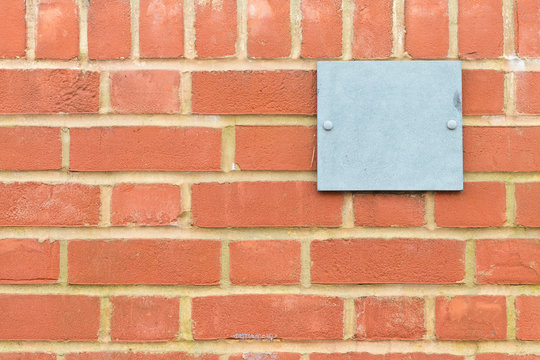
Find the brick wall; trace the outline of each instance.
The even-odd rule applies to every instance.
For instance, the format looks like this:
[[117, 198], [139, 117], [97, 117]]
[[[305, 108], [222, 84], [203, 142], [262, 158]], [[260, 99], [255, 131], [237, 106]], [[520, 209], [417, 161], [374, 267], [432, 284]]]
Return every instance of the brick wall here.
[[[0, 360], [442, 360], [540, 360], [540, 0], [25, 0], [1, 0], [0, 13]], [[316, 59], [463, 59], [463, 85], [465, 190], [460, 193], [317, 193], [315, 183]]]

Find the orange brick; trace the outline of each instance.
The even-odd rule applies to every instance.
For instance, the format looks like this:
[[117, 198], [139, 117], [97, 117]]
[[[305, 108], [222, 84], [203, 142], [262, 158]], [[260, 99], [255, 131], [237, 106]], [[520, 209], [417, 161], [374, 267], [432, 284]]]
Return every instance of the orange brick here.
[[98, 341], [100, 302], [98, 297], [71, 295], [37, 295], [4, 294], [0, 296], [0, 307], [4, 315], [0, 325], [0, 340], [31, 340], [80, 341]]
[[51, 283], [57, 281], [59, 274], [59, 243], [46, 241], [40, 242], [34, 239], [2, 239], [0, 242], [0, 265], [0, 283], [24, 284], [37, 283]]
[[229, 356], [229, 360], [300, 360], [300, 354], [294, 353], [243, 353], [241, 354], [233, 354]]
[[540, 241], [533, 239], [495, 239], [493, 240], [478, 240], [476, 243], [476, 278], [478, 283], [503, 284], [536, 284], [540, 283], [540, 265], [537, 260], [540, 259]]
[[353, 239], [349, 240], [334, 239], [330, 240], [313, 241], [311, 247], [311, 279], [313, 283], [334, 284], [381, 283], [449, 284], [463, 281], [465, 273], [464, 266], [465, 242], [456, 240], [386, 239]]
[[220, 245], [219, 241], [201, 240], [155, 240], [101, 241], [91, 240], [89, 241], [70, 241], [68, 249], [68, 276], [70, 284], [144, 284], [167, 285], [214, 285], [219, 284], [220, 276]]
[[96, 127], [92, 128], [79, 128], [70, 130], [70, 171], [128, 171], [132, 170], [149, 171], [221, 171], [221, 130], [209, 128], [195, 128], [185, 127], [181, 128], [163, 127], [121, 127], [103, 128]]
[[201, 0], [196, 0], [195, 5], [196, 16], [195, 23], [195, 32], [196, 34], [195, 47], [198, 57], [205, 58], [215, 58], [235, 55], [236, 49], [237, 25], [237, 0], [231, 0], [209, 1]]
[[516, 212], [515, 224], [524, 226], [535, 227], [540, 227], [540, 181], [535, 183], [516, 183], [515, 186]]
[[5, 170], [56, 170], [61, 168], [61, 153], [60, 128], [35, 127], [0, 127], [0, 142], [2, 145], [0, 148], [0, 169]]
[[140, 56], [143, 58], [177, 58], [183, 56], [184, 48], [184, 32], [183, 9], [182, 0], [140, 0], [139, 34], [140, 42]]
[[316, 114], [316, 74], [312, 71], [226, 71], [224, 72], [194, 72], [192, 80], [192, 107], [194, 113], [209, 114], [301, 114], [312, 115]]
[[258, 58], [280, 58], [289, 57], [291, 52], [290, 13], [290, 0], [248, 0], [248, 43], [247, 45], [249, 57]]
[[98, 225], [100, 212], [100, 187], [71, 183], [55, 185], [31, 183], [18, 183], [0, 184], [0, 226], [81, 226]]
[[200, 227], [270, 227], [307, 226], [322, 226], [335, 227], [340, 225], [342, 220], [341, 215], [343, 203], [343, 193], [323, 193], [317, 192], [315, 183], [309, 182], [237, 182], [235, 183], [204, 183], [192, 185], [192, 209], [193, 225]]
[[341, 339], [343, 335], [343, 299], [328, 297], [305, 295], [230, 295], [226, 296], [197, 297], [192, 300], [193, 337], [197, 340], [204, 340], [229, 338], [245, 340], [253, 339], [257, 340], [280, 339]]
[[182, 211], [180, 189], [178, 186], [167, 184], [118, 184], [113, 187], [112, 198], [112, 225], [127, 225], [131, 224], [144, 225], [166, 225], [175, 224]]
[[37, 32], [36, 47], [35, 52], [36, 58], [63, 59], [70, 59], [77, 58], [79, 54], [79, 22], [78, 7], [75, 0], [40, 0], [38, 5]]
[[61, 69], [38, 69], [32, 70], [0, 69], [0, 76], [0, 113], [7, 114], [26, 114], [77, 113], [97, 113], [99, 109], [99, 74], [95, 72]]
[[235, 131], [236, 137], [236, 150], [235, 161], [242, 170], [314, 170], [316, 167], [316, 127], [290, 126], [237, 126]]
[[540, 29], [540, 20], [538, 15], [540, 11], [540, 3], [536, 0], [515, 0], [514, 3], [515, 25], [515, 40], [517, 53], [522, 57], [540, 57], [540, 36], [538, 36]]
[[469, 59], [496, 58], [502, 55], [503, 45], [503, 29], [502, 6], [502, 0], [459, 0], [458, 27], [458, 34], [459, 54], [461, 58]]
[[428, 58], [435, 59], [447, 57], [449, 47], [448, 0], [407, 0], [405, 3], [405, 26], [406, 30], [405, 43], [405, 49], [409, 55], [415, 58]]
[[442, 297], [436, 297], [436, 321], [435, 325], [437, 338], [444, 340], [502, 340], [506, 339], [506, 299], [502, 296], [457, 296], [452, 298]]
[[150, 353], [138, 352], [133, 352], [98, 352], [76, 353], [69, 353], [65, 355], [66, 360], [219, 360], [219, 355], [215, 354], [209, 354], [195, 355], [179, 352]]
[[0, 353], [0, 360], [55, 360], [57, 359], [56, 354], [44, 353], [25, 353], [18, 352], [14, 353]]
[[518, 113], [529, 114], [540, 114], [540, 72], [519, 72], [515, 74], [516, 80], [516, 105]]
[[110, 298], [112, 307], [111, 324], [111, 328], [110, 332], [112, 341], [161, 341], [174, 340], [179, 330], [179, 298], [168, 298], [156, 296], [135, 297], [121, 296], [114, 296]]
[[482, 115], [503, 114], [504, 102], [504, 72], [488, 70], [464, 70], [462, 73], [463, 87], [463, 115]]
[[229, 246], [230, 258], [230, 278], [232, 283], [238, 285], [261, 285], [284, 284], [298, 284], [300, 281], [301, 263], [300, 256], [300, 243], [296, 241], [277, 240], [267, 241], [258, 240], [254, 241], [237, 241], [231, 242]]
[[480, 354], [477, 354], [476, 357], [477, 360], [540, 360], [540, 356], [532, 354], [524, 355], [514, 355], [498, 353], [484, 353]]
[[333, 354], [319, 353], [312, 353], [310, 356], [310, 360], [463, 360], [464, 356], [459, 356], [443, 354], [408, 353], [392, 353], [382, 354], [360, 353], [337, 353]]
[[444, 227], [491, 227], [504, 225], [506, 218], [506, 191], [504, 183], [496, 182], [469, 182], [464, 184], [464, 190], [461, 192], [439, 192], [435, 194], [435, 220], [438, 225]]
[[130, 8], [130, 0], [93, 0], [89, 2], [88, 13], [88, 49], [90, 59], [110, 59], [129, 58], [131, 50], [131, 31]]
[[393, 41], [392, 22], [393, 0], [355, 0], [355, 5], [353, 25], [354, 29], [352, 50], [354, 58], [385, 58], [390, 57], [392, 53]]
[[518, 296], [515, 301], [516, 311], [516, 330], [517, 328], [516, 337], [520, 340], [540, 340], [540, 296]]
[[24, 57], [26, 53], [26, 24], [25, 17], [26, 13], [25, 0], [4, 0], [0, 2], [0, 58], [7, 58]]
[[342, 0], [302, 0], [301, 5], [302, 19], [301, 23], [302, 31], [302, 35], [301, 56], [307, 58], [333, 58], [341, 56], [342, 50], [342, 12], [341, 8], [342, 4]]
[[367, 193], [354, 195], [354, 205], [355, 225], [360, 226], [421, 226], [425, 224], [425, 199], [423, 195], [412, 195], [414, 196], [381, 193], [373, 194]]

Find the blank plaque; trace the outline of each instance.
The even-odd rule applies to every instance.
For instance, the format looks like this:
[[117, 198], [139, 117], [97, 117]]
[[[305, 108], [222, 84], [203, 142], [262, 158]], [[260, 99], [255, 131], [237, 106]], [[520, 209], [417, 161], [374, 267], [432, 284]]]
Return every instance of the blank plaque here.
[[318, 191], [378, 191], [463, 190], [461, 79], [461, 61], [321, 61], [317, 66], [318, 117], [317, 122], [317, 163]]

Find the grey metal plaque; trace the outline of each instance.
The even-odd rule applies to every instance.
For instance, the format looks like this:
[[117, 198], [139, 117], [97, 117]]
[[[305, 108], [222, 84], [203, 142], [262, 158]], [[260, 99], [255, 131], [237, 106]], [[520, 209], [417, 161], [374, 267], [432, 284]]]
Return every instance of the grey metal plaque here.
[[463, 190], [461, 83], [461, 61], [322, 61], [317, 64], [318, 105], [317, 132], [317, 163], [318, 191], [372, 191]]

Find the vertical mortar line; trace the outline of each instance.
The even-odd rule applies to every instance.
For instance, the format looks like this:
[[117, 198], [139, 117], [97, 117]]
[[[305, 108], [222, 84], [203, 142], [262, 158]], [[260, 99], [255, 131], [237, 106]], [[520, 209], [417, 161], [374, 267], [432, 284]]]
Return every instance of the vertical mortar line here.
[[300, 256], [301, 268], [300, 281], [300, 285], [307, 288], [311, 286], [311, 253], [310, 255], [312, 239], [304, 239], [300, 241], [301, 247], [301, 252]]
[[502, 17], [503, 15], [503, 32], [504, 36], [503, 45], [503, 53], [504, 57], [510, 57], [515, 56], [516, 52], [515, 43], [515, 33], [514, 24], [515, 20], [514, 15], [514, 0], [503, 0]]
[[424, 324], [426, 333], [425, 334], [424, 339], [429, 340], [435, 340], [435, 296], [428, 296], [424, 298], [425, 303], [424, 304]]
[[302, 33], [301, 23], [302, 19], [301, 6], [301, 0], [290, 0], [290, 16], [291, 38], [291, 58], [296, 59], [300, 58], [301, 53]]
[[180, 335], [183, 340], [191, 341], [193, 340], [192, 327], [192, 323], [191, 319], [192, 315], [192, 299], [189, 297], [180, 297]]
[[101, 202], [100, 211], [100, 219], [99, 226], [103, 227], [107, 227], [111, 225], [111, 212], [112, 190], [113, 186], [100, 186], [100, 198]]
[[230, 273], [230, 255], [229, 246], [230, 240], [221, 240], [221, 255], [220, 253], [221, 261], [221, 276], [220, 283], [221, 287], [227, 288], [231, 286]]
[[504, 225], [510, 227], [514, 226], [514, 223], [516, 215], [516, 211], [515, 188], [515, 184], [512, 182], [507, 182], [506, 185], [506, 221]]
[[344, 194], [344, 202], [342, 212], [342, 227], [345, 228], [353, 228], [355, 225], [354, 212], [353, 195], [351, 192], [347, 192], [345, 193]]
[[354, 36], [354, 0], [343, 0], [342, 3], [342, 60], [351, 60], [353, 56], [352, 51]]
[[35, 60], [36, 37], [37, 35], [37, 16], [38, 0], [26, 0], [26, 60]]
[[138, 59], [140, 55], [139, 40], [139, 20], [140, 8], [139, 10], [140, 0], [131, 0], [131, 59]]
[[355, 335], [355, 326], [356, 328], [355, 319], [355, 306], [353, 298], [345, 298], [344, 301], [344, 323], [343, 336], [343, 340], [353, 339]]
[[79, 57], [81, 62], [88, 62], [88, 0], [78, 0], [77, 2], [79, 13]]
[[61, 138], [61, 165], [62, 171], [67, 172], [69, 171], [70, 162], [69, 158], [70, 152], [70, 132], [69, 128], [63, 128], [62, 127], [60, 136]]
[[191, 184], [187, 183], [183, 183], [180, 187], [181, 195], [181, 206], [182, 212], [180, 218], [178, 222], [180, 226], [186, 227], [190, 227], [192, 222], [191, 215]]
[[506, 72], [504, 75], [504, 112], [507, 117], [513, 117], [516, 113], [515, 92], [516, 94], [515, 72]]
[[474, 239], [466, 240], [465, 253], [465, 273], [464, 284], [469, 287], [474, 286], [476, 281], [476, 260], [475, 256], [476, 250], [476, 243]]
[[194, 0], [184, 0], [183, 3], [184, 25], [184, 57], [188, 59], [193, 59], [196, 57], [195, 42], [195, 36], [196, 38], [194, 23], [195, 25], [195, 5]]
[[111, 328], [111, 323], [112, 305], [109, 297], [105, 296], [106, 297], [101, 297], [100, 302], [100, 323], [98, 339], [99, 342], [111, 342], [110, 332]]
[[192, 97], [192, 72], [181, 72], [181, 86], [180, 90], [181, 104], [181, 113], [189, 116], [192, 112], [192, 103], [191, 105]]
[[220, 354], [219, 356], [219, 360], [227, 360], [229, 359], [229, 355], [227, 354]]
[[100, 83], [99, 114], [106, 114], [112, 112], [111, 99], [110, 93], [111, 91], [111, 81], [109, 72], [103, 70], [100, 74]]
[[393, 47], [392, 56], [395, 58], [403, 58], [405, 55], [405, 0], [394, 0], [393, 5], [393, 24], [392, 28], [393, 36]]
[[435, 219], [435, 196], [434, 192], [426, 192], [425, 195], [425, 215], [424, 219], [426, 228], [430, 229], [428, 230], [433, 230], [437, 227]]
[[247, 59], [247, 36], [248, 38], [247, 29], [247, 18], [248, 4], [248, 0], [237, 0], [237, 33], [236, 52], [238, 59]]
[[448, 4], [449, 16], [449, 41], [448, 58], [456, 59], [459, 57], [458, 30], [458, 16], [459, 12], [458, 7], [458, 0], [449, 0]]
[[222, 129], [222, 144], [221, 167], [223, 172], [229, 172], [235, 169], [235, 126], [228, 126]]
[[506, 297], [507, 327], [507, 340], [515, 340], [516, 338], [516, 317], [515, 300], [515, 296], [511, 295], [510, 295]]
[[68, 240], [56, 240], [60, 242], [59, 243], [59, 275], [58, 282], [64, 286], [68, 285]]

